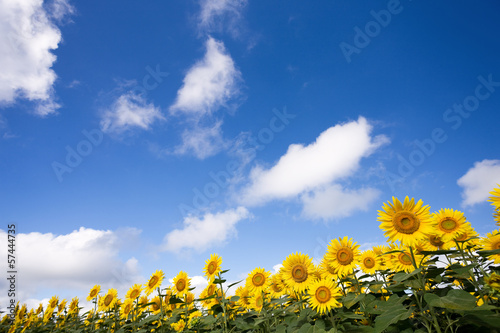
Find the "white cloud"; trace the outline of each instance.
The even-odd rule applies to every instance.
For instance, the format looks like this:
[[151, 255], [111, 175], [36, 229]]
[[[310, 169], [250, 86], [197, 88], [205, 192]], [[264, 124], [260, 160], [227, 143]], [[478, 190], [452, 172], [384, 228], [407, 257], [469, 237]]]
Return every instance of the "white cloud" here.
[[51, 51], [57, 49], [58, 45], [61, 40], [61, 31], [52, 23], [50, 17], [57, 17], [61, 18], [69, 12], [62, 7], [71, 8], [66, 0], [58, 0], [53, 8], [57, 10], [57, 13], [46, 12], [42, 0], [19, 0], [17, 1], [0, 1], [0, 62], [2, 69], [0, 73], [0, 104], [8, 105], [13, 103], [21, 97], [37, 103], [35, 114], [42, 116], [54, 113], [59, 106], [54, 100], [53, 84], [58, 76], [51, 68], [57, 57]]
[[231, 56], [227, 53], [223, 44], [210, 37], [206, 43], [206, 53], [203, 59], [195, 64], [188, 72], [185, 76], [183, 86], [179, 89], [175, 103], [170, 107], [171, 113], [176, 113], [180, 111], [195, 116], [199, 116], [210, 114], [216, 109], [224, 105], [233, 97], [238, 93], [237, 83], [242, 75], [236, 68]]
[[186, 129], [182, 134], [182, 144], [176, 147], [174, 151], [175, 154], [184, 154], [191, 153], [201, 160], [214, 155], [225, 148], [226, 144], [222, 136], [221, 128], [222, 122], [218, 121], [213, 127], [199, 127], [197, 126], [191, 129]]
[[301, 198], [304, 206], [303, 211], [303, 215], [310, 218], [319, 219], [330, 219], [341, 218], [349, 216], [354, 212], [358, 210], [368, 210], [369, 206], [379, 197], [381, 191], [371, 188], [364, 188], [356, 190], [343, 189], [339, 184], [333, 184], [317, 190], [311, 193], [304, 194]]
[[100, 122], [101, 128], [104, 132], [109, 132], [120, 133], [133, 128], [141, 128], [146, 130], [157, 120], [163, 120], [165, 119], [159, 108], [154, 106], [152, 103], [148, 104], [142, 96], [131, 92], [129, 92], [118, 97], [111, 107], [111, 108], [105, 111]]
[[226, 241], [237, 234], [235, 226], [238, 222], [249, 217], [250, 215], [247, 209], [243, 207], [238, 207], [237, 209], [229, 210], [215, 214], [207, 213], [201, 218], [190, 216], [185, 218], [183, 222], [184, 226], [183, 229], [176, 229], [167, 234], [164, 239], [163, 251], [179, 253], [184, 250], [193, 250], [201, 252]]
[[486, 159], [479, 162], [475, 162], [473, 167], [468, 170], [465, 175], [458, 179], [457, 184], [463, 188], [462, 195], [463, 200], [462, 205], [466, 207], [471, 206], [486, 201], [490, 195], [490, 193], [500, 182], [500, 160], [488, 160]]
[[[16, 234], [16, 257], [19, 259], [16, 264], [19, 291], [18, 300], [23, 301], [32, 298], [38, 291], [47, 289], [56, 290], [80, 290], [86, 294], [94, 284], [108, 285], [120, 288], [120, 286], [127, 287], [141, 279], [138, 272], [138, 261], [133, 257], [126, 260], [119, 259], [119, 250], [134, 241], [140, 232], [136, 229], [125, 229], [117, 231], [107, 231], [91, 229], [83, 227], [69, 234], [57, 235], [50, 233], [40, 233]], [[0, 230], [0, 245], [7, 250], [7, 236], [5, 231]], [[1, 251], [0, 260], [7, 263], [7, 251]], [[6, 279], [0, 279], [0, 289], [6, 290]], [[6, 304], [2, 297], [7, 295], [0, 295], [0, 304]], [[127, 239], [127, 245], [123, 240]]]
[[199, 29], [202, 31], [221, 31], [225, 28], [234, 35], [238, 35], [238, 23], [241, 17], [241, 11], [247, 4], [247, 0], [200, 0], [201, 10], [199, 16]]
[[[261, 204], [274, 199], [282, 199], [291, 198], [307, 191], [311, 191], [351, 175], [358, 169], [361, 158], [368, 156], [377, 148], [388, 141], [385, 136], [370, 137], [370, 133], [372, 128], [364, 117], [359, 117], [358, 121], [353, 121], [331, 127], [320, 134], [316, 141], [306, 146], [299, 144], [293, 144], [289, 146], [288, 150], [273, 167], [266, 169], [260, 166], [254, 167], [250, 174], [250, 184], [243, 191], [241, 201], [248, 205]], [[317, 193], [318, 198], [323, 197], [322, 192]]]

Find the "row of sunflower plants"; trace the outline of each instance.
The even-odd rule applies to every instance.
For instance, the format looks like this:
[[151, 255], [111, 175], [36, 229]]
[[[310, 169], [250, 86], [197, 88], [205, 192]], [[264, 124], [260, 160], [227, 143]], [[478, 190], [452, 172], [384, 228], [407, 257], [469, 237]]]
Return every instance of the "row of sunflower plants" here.
[[[319, 264], [315, 264], [308, 254], [293, 253], [286, 257], [279, 272], [274, 273], [259, 267], [250, 272], [245, 281], [228, 284], [224, 277], [228, 270], [222, 270], [222, 258], [214, 253], [206, 262], [204, 272], [209, 284], [195, 297], [188, 273], [181, 271], [168, 286], [163, 286], [164, 274], [161, 270], [154, 272], [145, 284], [133, 284], [122, 300], [114, 288], [103, 292], [98, 284], [91, 289], [86, 300], [93, 302], [93, 309], [84, 312], [76, 296], [68, 303], [54, 295], [45, 307], [41, 303], [37, 309], [27, 309], [26, 305], [17, 305], [13, 316], [5, 314], [0, 323], [0, 332], [124, 332], [401, 332], [500, 332], [500, 247], [500, 230], [495, 230], [483, 237], [479, 236], [462, 212], [452, 209], [444, 209], [431, 213], [430, 206], [406, 197], [403, 202], [393, 197], [392, 202], [384, 203], [379, 213], [378, 221], [387, 238], [387, 243], [362, 252], [358, 244], [348, 237], [333, 239]], [[491, 192], [490, 200], [494, 208], [494, 219], [500, 227], [500, 186]]]

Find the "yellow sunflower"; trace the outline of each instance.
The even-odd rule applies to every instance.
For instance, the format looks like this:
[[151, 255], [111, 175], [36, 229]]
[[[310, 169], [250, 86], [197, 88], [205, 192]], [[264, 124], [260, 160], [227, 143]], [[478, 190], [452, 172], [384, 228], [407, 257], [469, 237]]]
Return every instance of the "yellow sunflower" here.
[[214, 279], [221, 270], [222, 258], [216, 254], [212, 254], [208, 260], [207, 259], [206, 264], [204, 269], [205, 275], [208, 279], [209, 281], [213, 281]]
[[265, 294], [263, 293], [259, 293], [251, 296], [249, 300], [249, 308], [259, 312], [262, 310], [265, 300]]
[[252, 294], [259, 294], [267, 288], [270, 283], [270, 278], [269, 280], [270, 272], [266, 271], [262, 268], [255, 268], [248, 276], [246, 280], [246, 284], [248, 288]]
[[[215, 296], [217, 295], [217, 286], [211, 283], [209, 283], [200, 294], [199, 299], [203, 299], [201, 301], [202, 305], [209, 309], [214, 305], [218, 303]], [[212, 296], [214, 297], [210, 298], [208, 298]], [[204, 299], [207, 298], [209, 299]]]
[[282, 277], [286, 285], [298, 293], [304, 292], [307, 288], [313, 278], [312, 274], [314, 273], [315, 269], [311, 258], [306, 254], [296, 253], [294, 254], [290, 254], [283, 262], [283, 266], [280, 271], [281, 271]]
[[493, 196], [489, 197], [489, 201], [494, 206], [496, 211], [500, 210], [500, 185], [498, 184], [497, 183], [497, 188], [493, 189], [493, 191], [489, 193]]
[[101, 286], [99, 285], [95, 285], [90, 291], [88, 297], [87, 296], [87, 301], [90, 301], [96, 298], [97, 298], [98, 295], [101, 289]]
[[497, 274], [493, 272], [491, 275], [487, 276], [484, 277], [484, 281], [493, 289], [500, 292], [500, 275]]
[[78, 314], [79, 310], [79, 301], [78, 297], [74, 297], [71, 302], [68, 309], [68, 314]]
[[381, 258], [377, 256], [377, 255], [374, 251], [368, 250], [362, 253], [360, 257], [359, 264], [359, 265], [363, 272], [367, 274], [375, 274], [375, 272], [382, 269], [382, 262]]
[[157, 270], [156, 272], [152, 274], [149, 280], [145, 285], [145, 291], [146, 295], [150, 295], [156, 288], [160, 287], [164, 277], [164, 273], [160, 270]]
[[[413, 263], [410, 249], [406, 246], [402, 246], [395, 249], [400, 251], [402, 251], [398, 253], [394, 253], [394, 255], [391, 259], [391, 266], [392, 270], [396, 271], [404, 271], [408, 273], [414, 271], [415, 267]], [[420, 262], [423, 256], [418, 254], [414, 252], [414, 256], [416, 263], [419, 268]]]
[[452, 209], [442, 209], [436, 212], [431, 215], [436, 226], [436, 234], [440, 236], [443, 243], [448, 241], [456, 237], [464, 232], [466, 227], [466, 219], [463, 213], [460, 211]]
[[56, 308], [59, 302], [59, 300], [58, 296], [52, 296], [50, 300], [49, 301], [48, 308], [49, 306], [52, 310]]
[[456, 242], [458, 243], [460, 247], [463, 247], [463, 245], [468, 246], [472, 246], [478, 243], [479, 242], [478, 238], [478, 234], [475, 230], [470, 224], [471, 223], [466, 223], [466, 225], [463, 232], [457, 236], [453, 239], [449, 241], [449, 244], [448, 244], [450, 248], [456, 246]]
[[180, 319], [180, 320], [176, 322], [171, 324], [172, 328], [177, 332], [182, 332], [184, 329], [186, 325], [185, 321], [182, 319]]
[[173, 291], [177, 296], [181, 296], [186, 294], [188, 291], [190, 286], [191, 280], [186, 272], [182, 271], [181, 270], [175, 278], [174, 276], [173, 282], [174, 286], [173, 287]]
[[128, 298], [127, 297], [122, 305], [121, 304], [120, 311], [120, 318], [124, 319], [122, 320], [127, 320], [134, 307], [134, 299]]
[[43, 312], [43, 304], [41, 303], [39, 303], [39, 305], [36, 311], [35, 312], [36, 316], [37, 315]]
[[149, 308], [150, 310], [153, 314], [157, 314], [161, 312], [161, 310], [165, 311], [166, 307], [166, 305], [159, 296], [156, 296], [149, 302], [152, 303]]
[[146, 309], [146, 304], [150, 303], [147, 295], [144, 295], [140, 297], [138, 301], [137, 308], [139, 313], [143, 313]]
[[237, 306], [239, 306], [244, 309], [250, 309], [250, 299], [251, 295], [250, 291], [247, 286], [240, 286], [235, 290], [235, 295], [239, 297], [239, 299], [236, 303]]
[[325, 256], [324, 256], [321, 261], [319, 267], [319, 274], [320, 272], [322, 278], [324, 279], [335, 280], [339, 277], [335, 269], [329, 265], [327, 260]]
[[435, 224], [432, 219], [429, 210], [429, 206], [424, 206], [421, 199], [415, 204], [413, 199], [406, 197], [403, 204], [397, 198], [393, 197], [393, 203], [383, 204], [383, 211], [379, 210], [378, 213], [379, 214], [378, 221], [381, 222], [380, 228], [385, 231], [384, 235], [389, 238], [389, 241], [398, 241], [403, 245], [413, 246], [419, 239], [425, 238], [425, 234], [431, 233]]
[[323, 314], [329, 311], [333, 308], [342, 306], [338, 300], [342, 295], [341, 291], [337, 286], [336, 288], [333, 281], [325, 279], [321, 279], [316, 281], [311, 284], [308, 292], [309, 294], [308, 302], [311, 307], [319, 313]]
[[496, 221], [496, 225], [499, 226], [500, 226], [500, 209], [496, 209], [495, 213], [493, 215], [494, 220]]
[[[487, 237], [481, 238], [479, 244], [482, 250], [495, 250], [500, 249], [500, 230], [496, 230], [491, 233], [487, 233]], [[500, 263], [500, 254], [495, 254], [488, 257], [489, 259], [494, 261], [495, 265], [496, 264]]]
[[327, 251], [325, 255], [327, 262], [330, 266], [336, 270], [339, 276], [345, 276], [352, 273], [359, 261], [360, 256], [359, 247], [355, 241], [353, 244], [353, 240], [346, 236], [343, 238], [333, 239], [328, 246]]
[[117, 296], [118, 296], [117, 290], [112, 288], [108, 290], [108, 291], [104, 296], [100, 297], [99, 302], [99, 311], [103, 311], [104, 312], [110, 310], [114, 307], [118, 300]]
[[286, 291], [286, 286], [281, 273], [277, 273], [272, 275], [270, 279], [271, 281], [269, 288], [270, 293], [270, 297], [274, 299], [277, 299], [284, 295]]
[[[454, 244], [454, 242], [452, 238], [453, 243], [448, 240], [449, 241], [444, 241], [443, 237], [440, 235], [435, 234], [431, 234], [426, 236], [428, 237], [421, 242], [425, 243], [427, 245], [425, 251], [429, 251], [446, 250], [451, 248]], [[418, 245], [416, 247], [418, 250]]]
[[143, 288], [141, 284], [134, 284], [128, 291], [125, 298], [128, 299], [134, 300], [140, 297]]

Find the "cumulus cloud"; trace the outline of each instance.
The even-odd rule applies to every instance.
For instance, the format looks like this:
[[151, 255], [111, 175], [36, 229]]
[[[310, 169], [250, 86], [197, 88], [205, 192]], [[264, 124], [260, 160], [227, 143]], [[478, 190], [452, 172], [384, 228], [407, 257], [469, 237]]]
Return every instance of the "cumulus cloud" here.
[[341, 218], [349, 216], [354, 212], [358, 210], [367, 211], [371, 204], [377, 200], [380, 195], [380, 191], [372, 188], [364, 188], [357, 190], [344, 189], [338, 184], [333, 184], [312, 192], [304, 194], [301, 198], [304, 206], [303, 211], [304, 216], [315, 219], [330, 219]]
[[475, 162], [473, 167], [468, 170], [465, 175], [458, 179], [457, 184], [463, 188], [462, 193], [462, 199], [463, 197], [462, 205], [465, 207], [474, 205], [486, 201], [490, 195], [489, 193], [500, 183], [500, 160], [488, 160], [486, 159], [479, 162]]
[[[250, 175], [250, 184], [243, 190], [242, 201], [248, 205], [261, 204], [274, 199], [282, 199], [291, 198], [307, 191], [311, 191], [351, 175], [358, 169], [360, 160], [364, 157], [368, 156], [377, 148], [388, 141], [385, 136], [370, 137], [372, 127], [365, 118], [359, 117], [358, 121], [353, 121], [331, 127], [320, 134], [316, 141], [306, 146], [301, 144], [292, 144], [275, 165], [268, 169], [258, 166], [252, 169]], [[323, 197], [322, 193], [318, 191], [317, 198]], [[305, 199], [311, 201], [311, 196]]]
[[185, 129], [182, 135], [182, 144], [176, 147], [174, 151], [175, 154], [192, 154], [201, 160], [214, 155], [223, 149], [226, 145], [226, 144], [222, 136], [221, 126], [222, 122], [220, 121], [215, 123], [212, 127], [204, 127], [198, 126], [189, 129]]
[[183, 222], [183, 229], [176, 229], [168, 233], [164, 238], [163, 250], [176, 253], [179, 253], [184, 250], [193, 250], [200, 252], [224, 242], [230, 238], [235, 236], [237, 232], [235, 226], [240, 221], [249, 217], [251, 215], [245, 207], [239, 207], [238, 208], [214, 214], [207, 213], [201, 218], [190, 216], [185, 218]]
[[203, 59], [196, 63], [187, 73], [183, 81], [183, 86], [178, 90], [175, 103], [169, 108], [173, 114], [180, 112], [193, 116], [200, 116], [210, 114], [221, 106], [225, 106], [228, 101], [238, 93], [238, 89], [237, 84], [241, 76], [240, 72], [235, 68], [235, 64], [231, 57], [226, 51], [223, 43], [209, 37], [206, 43], [206, 53]]
[[118, 97], [109, 109], [104, 112], [100, 124], [103, 132], [114, 133], [120, 133], [135, 128], [140, 128], [146, 130], [157, 120], [163, 120], [165, 119], [159, 108], [150, 103], [148, 104], [144, 98], [141, 95], [129, 92]]
[[247, 4], [247, 0], [201, 0], [200, 3], [201, 8], [199, 16], [199, 29], [204, 32], [221, 31], [225, 29], [232, 33], [235, 37], [239, 31], [238, 24], [241, 18], [241, 12]]
[[0, 56], [0, 63], [2, 67], [0, 74], [0, 104], [9, 105], [22, 97], [38, 104], [34, 112], [42, 117], [55, 112], [60, 106], [55, 101], [53, 85], [57, 77], [52, 67], [57, 58], [51, 51], [56, 50], [61, 39], [61, 33], [51, 20], [51, 18], [61, 19], [65, 15], [71, 12], [71, 7], [66, 0], [56, 0], [53, 5], [47, 7], [55, 12], [47, 12], [42, 0], [20, 0], [16, 1], [0, 1]]
[[[19, 300], [32, 298], [40, 289], [65, 290], [81, 290], [86, 293], [94, 284], [111, 285], [115, 287], [129, 286], [140, 278], [137, 259], [132, 257], [127, 260], [122, 260], [119, 256], [120, 249], [125, 246], [123, 239], [128, 239], [129, 242], [135, 240], [140, 232], [136, 229], [125, 229], [117, 231], [107, 231], [91, 229], [83, 227], [69, 234], [57, 235], [50, 233], [40, 233], [36, 232], [16, 234], [16, 256], [18, 260], [16, 268], [19, 273], [17, 277], [19, 289]], [[7, 236], [5, 231], [0, 230], [1, 246], [6, 249]], [[1, 279], [0, 286], [1, 290], [7, 290], [6, 279]], [[0, 258], [3, 263], [7, 261], [6, 251], [1, 251]], [[0, 299], [0, 303], [5, 304], [4, 299]]]

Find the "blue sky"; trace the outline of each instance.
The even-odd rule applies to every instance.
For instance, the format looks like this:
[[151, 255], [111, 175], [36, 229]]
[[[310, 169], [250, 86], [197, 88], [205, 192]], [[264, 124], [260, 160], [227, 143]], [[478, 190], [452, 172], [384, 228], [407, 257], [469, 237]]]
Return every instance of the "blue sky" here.
[[[495, 228], [487, 193], [500, 181], [499, 135], [500, 81], [499, 5], [494, 1], [471, 2], [381, 1], [367, 3], [342, 1], [285, 1], [209, 0], [128, 2], [20, 0], [14, 3], [0, 2], [0, 154], [0, 232], [5, 245], [7, 224], [17, 224], [18, 300], [34, 305], [54, 295], [84, 298], [93, 284], [118, 288], [121, 296], [134, 283], [142, 283], [156, 270], [161, 268], [169, 279], [184, 269], [201, 289], [204, 262], [213, 252], [221, 255], [230, 280], [243, 279], [255, 266], [272, 270], [290, 254], [299, 251], [320, 260], [331, 238], [350, 236], [364, 249], [386, 242], [377, 222], [377, 210], [393, 196], [421, 199], [435, 211], [441, 208], [461, 209], [478, 232], [483, 235]], [[0, 295], [0, 306], [8, 301], [6, 295]]]

